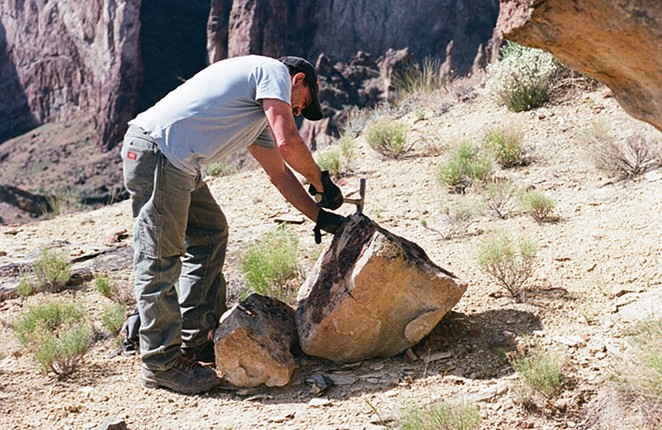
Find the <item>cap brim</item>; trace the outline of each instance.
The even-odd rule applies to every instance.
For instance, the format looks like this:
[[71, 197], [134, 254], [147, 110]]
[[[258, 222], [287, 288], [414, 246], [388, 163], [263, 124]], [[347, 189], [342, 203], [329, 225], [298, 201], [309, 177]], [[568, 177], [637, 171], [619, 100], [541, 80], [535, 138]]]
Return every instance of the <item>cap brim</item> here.
[[323, 115], [321, 106], [318, 95], [318, 92], [311, 88], [311, 94], [313, 99], [309, 106], [302, 110], [302, 113], [305, 118], [309, 120], [316, 121], [322, 119]]

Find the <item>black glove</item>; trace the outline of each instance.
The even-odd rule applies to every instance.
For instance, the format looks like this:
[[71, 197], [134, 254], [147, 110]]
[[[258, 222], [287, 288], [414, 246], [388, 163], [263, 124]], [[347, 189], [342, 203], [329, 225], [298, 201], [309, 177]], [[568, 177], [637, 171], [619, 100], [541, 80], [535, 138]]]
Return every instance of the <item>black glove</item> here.
[[323, 230], [334, 235], [339, 232], [344, 223], [347, 221], [347, 218], [336, 214], [332, 212], [330, 212], [320, 209], [319, 211], [316, 225], [314, 229], [315, 241], [316, 245], [321, 243], [321, 230]]
[[323, 192], [318, 192], [311, 182], [308, 190], [310, 195], [314, 196], [318, 206], [324, 208], [334, 210], [339, 208], [343, 203], [343, 196], [341, 190], [332, 182], [328, 171], [322, 171], [321, 179], [324, 190]]

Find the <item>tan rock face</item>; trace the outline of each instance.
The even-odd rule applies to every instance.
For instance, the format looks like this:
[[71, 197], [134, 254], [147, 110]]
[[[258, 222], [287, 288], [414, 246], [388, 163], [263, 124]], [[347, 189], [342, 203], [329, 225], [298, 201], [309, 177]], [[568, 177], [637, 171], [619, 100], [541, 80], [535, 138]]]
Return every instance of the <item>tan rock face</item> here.
[[296, 333], [294, 327], [294, 311], [290, 306], [275, 299], [256, 294], [252, 294], [244, 301], [226, 312], [222, 317], [214, 338], [216, 362], [217, 370], [223, 373], [228, 381], [238, 387], [256, 387], [262, 384], [269, 386], [284, 386], [289, 382], [296, 367], [296, 363], [290, 351], [296, 343]]
[[496, 28], [505, 38], [521, 44], [547, 50], [570, 67], [596, 79], [611, 88], [616, 99], [630, 115], [647, 122], [662, 130], [662, 31], [662, 2], [655, 0], [621, 1], [587, 0], [569, 3], [563, 0], [501, 0], [501, 10]]
[[468, 286], [450, 273], [432, 263], [420, 247], [381, 228], [365, 216], [354, 215], [341, 234], [336, 237], [317, 263], [315, 268], [300, 290], [296, 321], [299, 339], [303, 351], [307, 354], [341, 362], [353, 362], [375, 357], [393, 356], [416, 344], [434, 328], [445, 314], [459, 301]]

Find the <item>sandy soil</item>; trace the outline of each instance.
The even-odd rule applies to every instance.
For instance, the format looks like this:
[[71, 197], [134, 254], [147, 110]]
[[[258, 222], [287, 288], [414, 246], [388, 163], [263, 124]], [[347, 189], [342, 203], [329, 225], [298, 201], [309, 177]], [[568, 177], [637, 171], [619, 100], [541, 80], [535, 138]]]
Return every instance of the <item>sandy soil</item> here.
[[[115, 341], [101, 326], [101, 309], [111, 301], [97, 293], [91, 281], [57, 295], [85, 304], [100, 336], [75, 375], [62, 381], [40, 373], [30, 354], [21, 349], [8, 324], [29, 306], [51, 298], [46, 294], [4, 300], [0, 304], [1, 335], [5, 345], [0, 354], [0, 429], [94, 429], [108, 417], [122, 418], [130, 429], [372, 429], [394, 427], [401, 409], [412, 402], [465, 401], [479, 406], [483, 429], [640, 428], [636, 407], [613, 416], [609, 425], [604, 399], [613, 395], [610, 375], [623, 346], [622, 334], [633, 318], [625, 309], [662, 290], [662, 170], [654, 170], [634, 180], [616, 181], [596, 169], [582, 143], [581, 135], [594, 120], [602, 121], [621, 137], [635, 132], [660, 139], [660, 132], [627, 116], [614, 100], [600, 90], [576, 94], [570, 100], [531, 112], [513, 114], [482, 97], [447, 104], [432, 100], [420, 105], [426, 118], [411, 114], [400, 119], [411, 127], [412, 152], [401, 160], [385, 160], [358, 139], [359, 153], [353, 163], [353, 174], [341, 179], [345, 192], [357, 188], [359, 177], [367, 180], [366, 214], [387, 229], [420, 245], [436, 263], [468, 282], [470, 288], [456, 307], [413, 351], [420, 359], [412, 361], [404, 355], [343, 366], [303, 356], [289, 386], [246, 390], [216, 390], [202, 395], [186, 396], [163, 390], [146, 390], [138, 384], [139, 358], [121, 356], [106, 358]], [[496, 172], [520, 185], [543, 191], [556, 200], [555, 222], [538, 223], [525, 214], [515, 212], [504, 221], [485, 213], [464, 234], [447, 240], [434, 230], [445, 231], [442, 205], [451, 205], [461, 197], [443, 191], [435, 181], [435, 169], [444, 160], [446, 147], [464, 138], [479, 143], [486, 128], [507, 124], [521, 129], [534, 160], [529, 166]], [[107, 231], [120, 227], [131, 231], [128, 201], [100, 209], [14, 227], [0, 226], [0, 275], [5, 289], [15, 284], [17, 265], [30, 264], [44, 247], [62, 250], [74, 258], [130, 246], [128, 237], [110, 246], [104, 242]], [[230, 220], [232, 231], [226, 274], [232, 286], [242, 284], [237, 266], [242, 249], [274, 224], [276, 216], [299, 216], [276, 192], [261, 171], [251, 171], [211, 180], [211, 188]], [[503, 230], [535, 239], [540, 249], [527, 303], [515, 303], [475, 263], [476, 248], [489, 231]], [[563, 357], [565, 378], [563, 394], [532, 411], [520, 406], [516, 388], [519, 378], [503, 355], [531, 343], [546, 347]], [[117, 282], [130, 292], [129, 252], [116, 252], [111, 259], [93, 258], [86, 263], [91, 269], [109, 271]], [[291, 227], [300, 234], [303, 253], [302, 267], [309, 270], [321, 248], [313, 243], [312, 222]], [[325, 373], [337, 383], [322, 396], [314, 396], [307, 378]], [[339, 211], [348, 214], [354, 210], [348, 206]]]

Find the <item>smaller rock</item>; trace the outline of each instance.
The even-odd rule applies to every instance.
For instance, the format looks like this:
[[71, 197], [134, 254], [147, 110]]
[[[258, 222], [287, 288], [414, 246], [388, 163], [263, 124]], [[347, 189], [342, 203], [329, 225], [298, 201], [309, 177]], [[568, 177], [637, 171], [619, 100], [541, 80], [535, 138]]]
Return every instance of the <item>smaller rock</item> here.
[[294, 310], [286, 304], [275, 299], [257, 294], [252, 294], [244, 301], [236, 305], [222, 316], [214, 337], [215, 351], [217, 369], [224, 374], [227, 381], [236, 386], [243, 388], [256, 387], [262, 384], [269, 386], [284, 386], [289, 382], [297, 365], [291, 352], [296, 343], [296, 333], [294, 325]]
[[103, 422], [96, 430], [126, 430], [128, 429], [127, 425], [125, 421], [121, 419], [112, 417], [107, 417]]
[[574, 347], [585, 344], [586, 340], [580, 336], [574, 335], [572, 336], [558, 336], [554, 337], [554, 340], [559, 343], [563, 344], [567, 346]]

